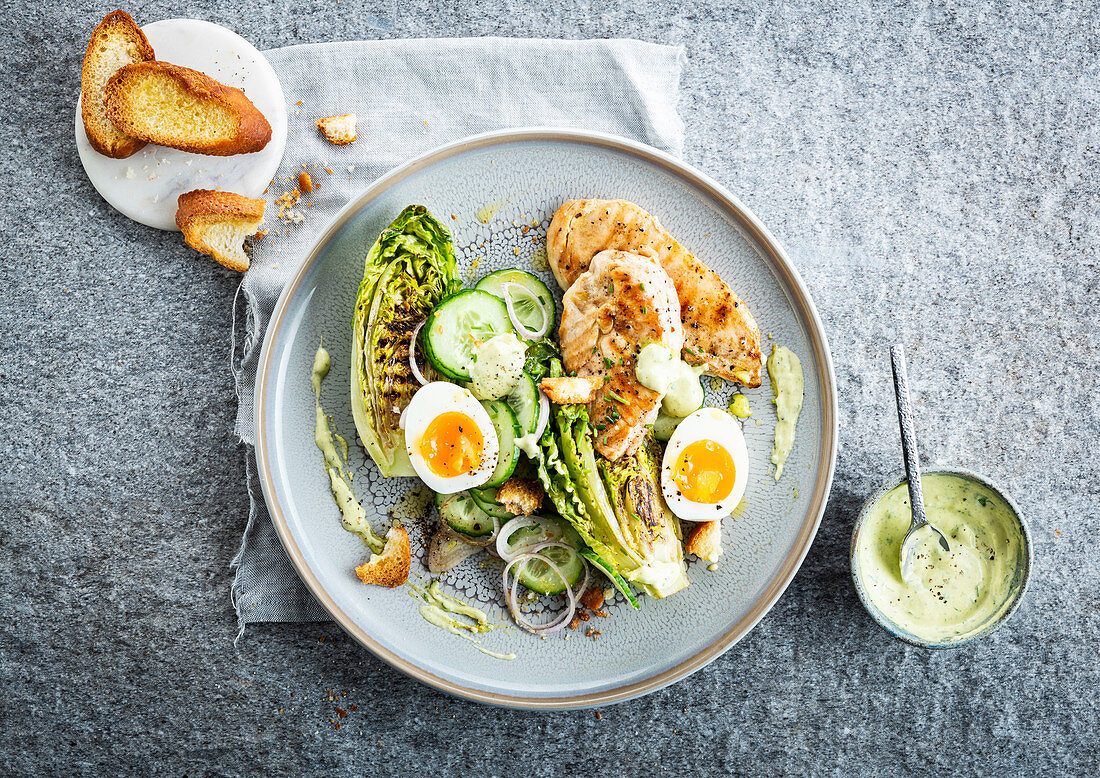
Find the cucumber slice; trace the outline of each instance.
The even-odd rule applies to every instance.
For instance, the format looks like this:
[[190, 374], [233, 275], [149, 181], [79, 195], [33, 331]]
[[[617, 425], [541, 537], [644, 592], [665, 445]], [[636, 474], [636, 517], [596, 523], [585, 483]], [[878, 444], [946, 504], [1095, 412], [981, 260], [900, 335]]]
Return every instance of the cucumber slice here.
[[493, 424], [497, 434], [499, 446], [498, 463], [490, 479], [485, 483], [485, 487], [497, 487], [504, 483], [513, 473], [518, 457], [518, 449], [515, 443], [515, 439], [519, 434], [519, 426], [515, 415], [510, 406], [505, 402], [500, 400], [484, 401], [480, 402], [486, 410]]
[[463, 290], [444, 299], [433, 309], [421, 331], [420, 342], [431, 365], [453, 381], [470, 381], [470, 369], [476, 358], [476, 350], [479, 345], [498, 334], [514, 332], [503, 300], [487, 292], [478, 290]]
[[503, 284], [508, 283], [516, 284], [523, 289], [510, 288], [510, 294], [517, 317], [524, 326], [532, 330], [539, 331], [549, 322], [549, 327], [553, 327], [556, 320], [556, 304], [548, 287], [539, 278], [528, 272], [517, 269], [505, 269], [491, 273], [483, 278], [474, 287], [503, 299], [504, 295]]
[[679, 417], [670, 416], [661, 411], [658, 415], [654, 423], [653, 428], [654, 435], [657, 440], [662, 442], [666, 442], [670, 439], [676, 428], [683, 419]]
[[494, 526], [494, 520], [479, 507], [468, 492], [461, 492], [449, 495], [436, 494], [436, 502], [442, 521], [455, 531], [473, 537], [485, 536], [493, 532]]
[[515, 515], [507, 511], [495, 498], [497, 487], [479, 488], [470, 490], [471, 495], [478, 506], [489, 515], [503, 520], [512, 519]]
[[578, 553], [591, 563], [610, 580], [616, 589], [621, 592], [635, 611], [641, 608], [639, 603], [626, 581], [606, 562], [599, 556], [588, 548], [582, 548]]
[[[583, 574], [583, 562], [577, 549], [583, 545], [575, 529], [565, 521], [553, 516], [537, 516], [538, 525], [522, 527], [514, 531], [508, 539], [508, 545], [533, 547], [539, 543], [551, 540], [564, 542], [573, 548], [553, 547], [542, 549], [539, 553], [551, 560], [558, 568], [571, 586], [575, 586]], [[565, 585], [559, 576], [544, 562], [534, 559], [518, 565], [516, 575], [520, 583], [526, 587], [541, 594], [557, 594], [565, 591]]]
[[514, 413], [517, 420], [520, 436], [534, 433], [538, 422], [539, 406], [539, 398], [538, 389], [533, 379], [528, 374], [523, 373], [515, 389], [504, 399]]

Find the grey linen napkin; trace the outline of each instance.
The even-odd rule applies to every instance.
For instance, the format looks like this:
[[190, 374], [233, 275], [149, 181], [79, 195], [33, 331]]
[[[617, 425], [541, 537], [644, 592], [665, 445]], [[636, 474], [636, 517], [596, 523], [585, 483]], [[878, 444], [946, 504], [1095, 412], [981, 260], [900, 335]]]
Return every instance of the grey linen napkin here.
[[[267, 226], [273, 239], [256, 242], [252, 264], [239, 289], [244, 304], [234, 303], [233, 368], [239, 402], [236, 431], [247, 447], [246, 468], [251, 510], [240, 548], [231, 565], [237, 570], [231, 593], [242, 633], [246, 623], [320, 621], [329, 618], [298, 577], [280, 543], [259, 489], [255, 458], [254, 391], [261, 338], [280, 293], [314, 241], [338, 210], [376, 177], [423, 152], [465, 136], [493, 130], [529, 126], [575, 127], [626, 136], [679, 156], [682, 151], [683, 126], [676, 109], [683, 49], [631, 40], [566, 41], [482, 38], [476, 39], [354, 42], [300, 45], [265, 52], [283, 85], [290, 116], [286, 154], [269, 194]], [[298, 205], [306, 221], [291, 226], [277, 220], [278, 206], [272, 199], [291, 187], [285, 179], [297, 175], [304, 165], [324, 186]], [[312, 124], [317, 118], [347, 113], [359, 115], [357, 142], [338, 148], [323, 140]]]

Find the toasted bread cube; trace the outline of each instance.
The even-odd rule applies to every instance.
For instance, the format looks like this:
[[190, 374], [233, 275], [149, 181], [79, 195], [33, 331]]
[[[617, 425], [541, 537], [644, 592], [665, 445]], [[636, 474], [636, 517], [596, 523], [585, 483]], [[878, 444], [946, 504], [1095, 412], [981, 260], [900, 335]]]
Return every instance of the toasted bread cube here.
[[712, 521], [696, 523], [688, 532], [685, 542], [685, 551], [709, 562], [715, 562], [722, 553], [721, 544], [721, 520], [713, 520]]
[[316, 121], [315, 124], [326, 140], [335, 145], [347, 145], [357, 140], [357, 114], [345, 114], [343, 115], [326, 117]]
[[363, 583], [390, 588], [398, 587], [407, 581], [411, 567], [411, 549], [407, 531], [402, 526], [395, 524], [387, 531], [385, 544], [382, 555], [372, 554], [369, 560], [356, 568], [355, 572]]
[[586, 404], [594, 398], [597, 389], [601, 383], [599, 379], [592, 377], [559, 377], [555, 378], [545, 378], [540, 381], [539, 387], [554, 404]]
[[506, 510], [516, 515], [530, 515], [537, 511], [542, 505], [545, 493], [540, 483], [531, 479], [511, 478], [502, 485], [496, 492], [496, 500], [504, 506]]

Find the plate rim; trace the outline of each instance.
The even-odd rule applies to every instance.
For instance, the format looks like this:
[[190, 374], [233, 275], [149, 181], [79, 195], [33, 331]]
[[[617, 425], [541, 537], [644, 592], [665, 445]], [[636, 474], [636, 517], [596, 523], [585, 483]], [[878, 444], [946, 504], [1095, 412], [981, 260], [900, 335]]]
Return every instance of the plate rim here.
[[[460, 698], [502, 707], [542, 710], [596, 707], [640, 697], [674, 683], [714, 661], [745, 636], [764, 618], [793, 581], [813, 542], [827, 506], [836, 464], [838, 441], [838, 403], [833, 364], [824, 327], [805, 284], [784, 249], [762, 222], [729, 190], [693, 166], [647, 144], [606, 133], [547, 127], [527, 127], [476, 134], [435, 148], [377, 178], [333, 217], [281, 292], [264, 333], [258, 364], [254, 401], [256, 440], [254, 448], [262, 493], [278, 537], [301, 580], [342, 629], [383, 662], [426, 685]], [[793, 298], [792, 305], [805, 319], [818, 370], [823, 433], [823, 459], [806, 514], [790, 552], [748, 612], [711, 643], [670, 668], [628, 684], [581, 694], [543, 697], [508, 694], [463, 685], [431, 673], [374, 640], [342, 610], [309, 567], [295, 540], [275, 495], [274, 477], [267, 442], [264, 398], [272, 371], [273, 346], [291, 300], [325, 245], [352, 216], [405, 178], [457, 154], [493, 146], [528, 141], [579, 143], [621, 152], [653, 164], [708, 195], [763, 249]]]

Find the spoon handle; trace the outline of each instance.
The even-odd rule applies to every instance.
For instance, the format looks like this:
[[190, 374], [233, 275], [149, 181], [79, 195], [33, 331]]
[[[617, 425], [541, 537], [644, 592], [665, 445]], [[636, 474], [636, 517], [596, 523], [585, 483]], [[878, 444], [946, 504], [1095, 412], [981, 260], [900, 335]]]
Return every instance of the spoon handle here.
[[921, 475], [908, 381], [904, 347], [900, 344], [894, 344], [891, 349], [891, 358], [901, 436], [904, 465], [909, 489], [913, 526], [927, 524], [921, 482]]

